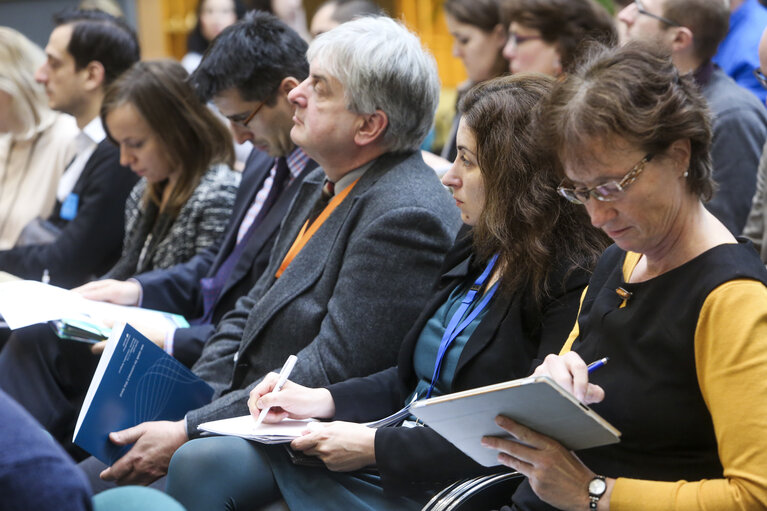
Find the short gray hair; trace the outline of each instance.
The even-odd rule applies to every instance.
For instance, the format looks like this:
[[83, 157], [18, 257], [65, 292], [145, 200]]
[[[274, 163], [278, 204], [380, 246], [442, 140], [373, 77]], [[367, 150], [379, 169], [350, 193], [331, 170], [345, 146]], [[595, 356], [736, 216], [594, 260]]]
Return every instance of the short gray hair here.
[[345, 89], [346, 106], [350, 111], [361, 114], [370, 114], [379, 109], [386, 113], [389, 122], [383, 140], [390, 152], [417, 150], [431, 128], [438, 100], [440, 85], [434, 58], [422, 45], [418, 37], [405, 28], [402, 24], [387, 17], [363, 17], [343, 24], [319, 36], [311, 43], [307, 55], [309, 62], [318, 61], [328, 73], [339, 81]]

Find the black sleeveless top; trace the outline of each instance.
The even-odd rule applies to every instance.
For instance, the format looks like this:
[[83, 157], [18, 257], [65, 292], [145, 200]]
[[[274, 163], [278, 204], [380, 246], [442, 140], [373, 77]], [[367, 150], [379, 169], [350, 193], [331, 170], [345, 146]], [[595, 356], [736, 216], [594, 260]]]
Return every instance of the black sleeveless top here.
[[[712, 420], [699, 389], [695, 361], [695, 335], [700, 311], [710, 292], [723, 283], [737, 279], [754, 279], [767, 285], [767, 271], [750, 242], [740, 239], [738, 244], [724, 244], [713, 248], [681, 266], [645, 282], [627, 284], [623, 278], [623, 265], [626, 253], [614, 245], [606, 250], [594, 271], [578, 318], [579, 334], [572, 347], [587, 362], [608, 356], [611, 362], [590, 376], [590, 381], [603, 387], [606, 398], [591, 407], [622, 432], [621, 443], [577, 452], [580, 459], [594, 472], [610, 477], [623, 477], [661, 481], [694, 480], [723, 477]], [[526, 480], [514, 495], [515, 510], [543, 510], [554, 509], [537, 499]], [[619, 286], [632, 294], [621, 309], [623, 300], [615, 291]]]

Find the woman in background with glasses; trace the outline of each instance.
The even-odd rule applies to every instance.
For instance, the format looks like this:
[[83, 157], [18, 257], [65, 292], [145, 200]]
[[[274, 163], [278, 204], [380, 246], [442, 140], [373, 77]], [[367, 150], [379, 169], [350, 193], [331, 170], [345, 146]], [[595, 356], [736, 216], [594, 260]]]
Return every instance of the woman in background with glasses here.
[[553, 76], [557, 76], [573, 67], [584, 45], [589, 41], [597, 41], [606, 45], [613, 45], [617, 43], [617, 33], [613, 19], [602, 5], [593, 0], [513, 0], [509, 6], [508, 17], [510, 21], [508, 39], [502, 53], [508, 62], [508, 69], [513, 73], [536, 71]]
[[[583, 204], [593, 223], [614, 240], [597, 265], [581, 304], [578, 320], [560, 356], [549, 355], [535, 373], [553, 378], [623, 432], [620, 443], [573, 453], [554, 441], [500, 416], [497, 422], [522, 443], [486, 437], [485, 446], [501, 450], [500, 461], [528, 476], [514, 495], [514, 510], [582, 510], [763, 509], [767, 504], [767, 337], [767, 272], [750, 242], [736, 239], [702, 204], [713, 192], [710, 155], [711, 131], [707, 107], [690, 75], [680, 77], [667, 54], [648, 44], [632, 43], [617, 50], [604, 50], [556, 86], [541, 114], [546, 126], [541, 135], [561, 157], [565, 177], [559, 192], [571, 201]], [[607, 366], [589, 376], [584, 361], [610, 357]]]

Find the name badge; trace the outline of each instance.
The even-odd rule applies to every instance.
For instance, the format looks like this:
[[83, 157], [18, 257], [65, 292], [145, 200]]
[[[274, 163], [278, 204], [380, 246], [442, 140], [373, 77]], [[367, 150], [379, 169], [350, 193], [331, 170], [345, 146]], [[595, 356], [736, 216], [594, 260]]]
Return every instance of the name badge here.
[[73, 220], [76, 216], [78, 210], [79, 198], [78, 194], [74, 193], [70, 193], [66, 198], [62, 204], [60, 211], [60, 218], [69, 221]]

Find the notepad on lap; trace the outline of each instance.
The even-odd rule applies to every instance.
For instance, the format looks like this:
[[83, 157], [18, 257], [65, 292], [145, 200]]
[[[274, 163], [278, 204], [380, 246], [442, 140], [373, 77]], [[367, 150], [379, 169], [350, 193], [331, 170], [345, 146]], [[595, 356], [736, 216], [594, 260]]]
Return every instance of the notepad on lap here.
[[262, 423], [256, 428], [256, 419], [250, 415], [238, 417], [203, 423], [198, 426], [199, 430], [220, 435], [236, 436], [266, 444], [287, 443], [301, 435], [314, 421], [313, 419], [303, 420], [284, 419], [278, 423]]
[[411, 406], [411, 412], [477, 462], [487, 467], [498, 465], [497, 451], [481, 446], [482, 436], [498, 436], [509, 437], [508, 433], [494, 422], [496, 415], [505, 415], [542, 434], [552, 437], [571, 450], [585, 449], [619, 442], [620, 432], [588, 407], [582, 404], [573, 396], [547, 377], [529, 377], [418, 401]]

